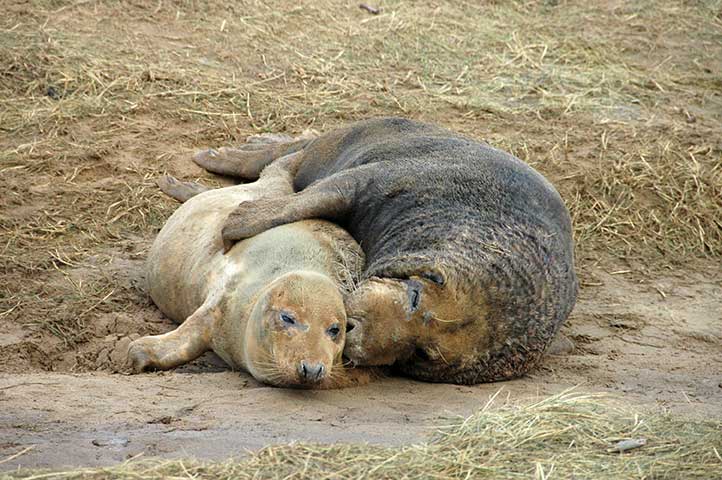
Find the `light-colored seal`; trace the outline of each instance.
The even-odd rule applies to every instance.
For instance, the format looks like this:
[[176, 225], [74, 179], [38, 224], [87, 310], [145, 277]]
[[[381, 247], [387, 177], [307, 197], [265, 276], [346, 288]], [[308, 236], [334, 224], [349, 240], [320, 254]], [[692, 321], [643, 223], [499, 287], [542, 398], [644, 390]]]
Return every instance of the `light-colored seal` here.
[[163, 313], [182, 326], [164, 335], [143, 337], [131, 343], [128, 356], [134, 370], [169, 369], [190, 361], [211, 349], [231, 366], [247, 371], [260, 381], [278, 386], [335, 387], [343, 383], [337, 381], [345, 372], [341, 363], [346, 331], [346, 320], [342, 291], [363, 265], [363, 254], [356, 242], [340, 227], [322, 220], [303, 221], [278, 227], [248, 240], [236, 244], [224, 255], [220, 229], [229, 214], [242, 202], [288, 194], [291, 188], [288, 174], [270, 166], [257, 182], [202, 192], [205, 188], [165, 177], [158, 183], [165, 192], [185, 203], [169, 218], [151, 248], [147, 264], [147, 279], [150, 296]]

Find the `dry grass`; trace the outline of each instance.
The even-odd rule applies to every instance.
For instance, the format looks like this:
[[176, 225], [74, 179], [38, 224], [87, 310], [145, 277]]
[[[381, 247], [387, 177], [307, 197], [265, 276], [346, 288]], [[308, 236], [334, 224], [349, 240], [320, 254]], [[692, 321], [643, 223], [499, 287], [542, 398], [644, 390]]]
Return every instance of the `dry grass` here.
[[682, 262], [693, 257], [719, 257], [722, 252], [722, 97], [722, 25], [719, 1], [650, 1], [599, 5], [576, 1], [458, 2], [383, 2], [381, 15], [368, 15], [353, 2], [167, 1], [43, 1], [9, 4], [0, 22], [0, 227], [0, 321], [36, 324], [72, 344], [83, 339], [83, 327], [105, 308], [143, 308], [142, 294], [121, 285], [128, 295], [104, 299], [114, 281], [99, 281], [97, 288], [78, 289], [65, 281], [69, 273], [93, 267], [93, 258], [102, 253], [121, 258], [142, 258], [153, 236], [175, 205], [157, 193], [151, 178], [167, 171], [183, 177], [201, 175], [187, 160], [193, 148], [241, 142], [247, 134], [267, 131], [297, 133], [310, 126], [322, 131], [350, 120], [376, 115], [404, 115], [436, 122], [508, 149], [546, 174], [558, 187], [572, 209], [582, 265], [601, 257], [635, 257], [649, 263]]
[[[527, 478], [664, 479], [668, 478], [703, 479], [721, 478], [722, 466], [722, 422], [680, 420], [663, 413], [640, 414], [616, 406], [599, 396], [565, 392], [534, 404], [520, 407], [509, 404], [493, 406], [493, 399], [475, 415], [445, 425], [431, 442], [401, 447], [386, 447], [358, 444], [319, 445], [315, 444], [294, 444], [268, 447], [243, 459], [217, 463], [203, 463], [188, 460], [129, 462], [114, 467], [46, 472], [20, 472], [7, 478], [48, 479], [102, 479], [129, 478], [146, 480], [174, 478], [297, 479], [344, 479], [367, 478], [411, 479], [498, 478]], [[630, 440], [646, 440], [645, 446], [621, 453], [611, 451], [619, 441]]]

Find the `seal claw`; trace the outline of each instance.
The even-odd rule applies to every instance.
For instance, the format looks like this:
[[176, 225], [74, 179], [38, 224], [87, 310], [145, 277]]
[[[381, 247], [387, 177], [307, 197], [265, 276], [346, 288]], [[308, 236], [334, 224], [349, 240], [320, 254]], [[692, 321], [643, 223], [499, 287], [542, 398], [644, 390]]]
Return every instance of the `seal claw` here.
[[132, 372], [137, 373], [141, 373], [153, 367], [153, 362], [152, 357], [142, 343], [137, 340], [129, 344], [127, 359], [128, 357], [128, 365]]

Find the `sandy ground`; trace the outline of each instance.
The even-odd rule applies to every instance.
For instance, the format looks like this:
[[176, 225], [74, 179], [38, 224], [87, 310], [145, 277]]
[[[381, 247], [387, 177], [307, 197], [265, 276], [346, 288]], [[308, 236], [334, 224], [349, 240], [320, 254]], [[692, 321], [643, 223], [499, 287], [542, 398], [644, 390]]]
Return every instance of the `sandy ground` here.
[[[272, 443], [297, 440], [407, 443], [425, 439], [448, 415], [466, 415], [482, 406], [497, 391], [521, 402], [576, 386], [583, 391], [606, 391], [642, 409], [662, 407], [682, 416], [722, 418], [722, 288], [720, 206], [722, 178], [721, 15], [715, 2], [639, 1], [410, 2], [386, 0], [381, 15], [371, 16], [355, 3], [326, 0], [180, 2], [21, 0], [7, 3], [0, 25], [0, 472], [26, 467], [106, 465], [137, 456], [225, 458]], [[269, 388], [207, 356], [175, 372], [129, 376], [117, 372], [131, 338], [174, 328], [150, 302], [142, 287], [142, 266], [153, 237], [176, 206], [160, 194], [152, 179], [164, 173], [212, 184], [222, 183], [188, 161], [195, 149], [241, 143], [250, 134], [275, 131], [295, 135], [310, 127], [323, 132], [356, 119], [398, 114], [439, 124], [510, 151], [542, 172], [559, 190], [573, 215], [581, 289], [579, 302], [563, 331], [566, 342], [528, 377], [506, 383], [472, 386], [436, 385], [389, 377], [359, 388], [309, 393]]]
[[[563, 331], [565, 340], [556, 343], [557, 353], [548, 355], [543, 365], [527, 377], [509, 382], [472, 386], [427, 384], [389, 376], [362, 387], [332, 391], [297, 391], [266, 387], [243, 373], [228, 371], [218, 358], [208, 354], [192, 364], [173, 372], [126, 375], [105, 371], [74, 374], [67, 372], [0, 373], [0, 460], [24, 451], [22, 455], [0, 465], [5, 471], [19, 467], [47, 467], [112, 464], [135, 456], [188, 457], [223, 459], [272, 443], [302, 440], [318, 442], [350, 441], [389, 444], [411, 443], [428, 437], [446, 416], [471, 414], [499, 390], [512, 401], [527, 401], [575, 386], [584, 391], [607, 391], [644, 409], [662, 407], [680, 415], [722, 417], [722, 303], [719, 270], [699, 265], [696, 273], [676, 271], [645, 282], [627, 268], [590, 270], [582, 276], [583, 287], [578, 306]], [[83, 348], [106, 361], [121, 361], [126, 337], [120, 330], [134, 327], [133, 320], [121, 315], [114, 325], [118, 332], [99, 337]], [[158, 317], [159, 331], [173, 326]], [[12, 335], [0, 334], [3, 342], [13, 342]], [[71, 364], [67, 359], [58, 366]]]

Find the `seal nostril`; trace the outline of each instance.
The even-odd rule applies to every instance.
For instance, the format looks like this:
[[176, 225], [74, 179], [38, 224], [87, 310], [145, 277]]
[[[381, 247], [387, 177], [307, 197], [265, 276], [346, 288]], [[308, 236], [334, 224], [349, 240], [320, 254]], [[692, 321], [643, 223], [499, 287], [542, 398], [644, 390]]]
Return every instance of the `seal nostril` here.
[[298, 370], [300, 379], [305, 382], [314, 382], [319, 381], [325, 376], [326, 372], [326, 366], [322, 363], [310, 364], [306, 361], [302, 361], [299, 365]]
[[347, 320], [346, 329], [346, 333], [348, 333], [355, 329], [357, 325], [357, 320], [353, 318], [348, 318]]
[[300, 362], [298, 369], [299, 376], [302, 381], [307, 382], [314, 382], [319, 381], [325, 376], [326, 372], [326, 366], [322, 363], [310, 364], [305, 360]]

